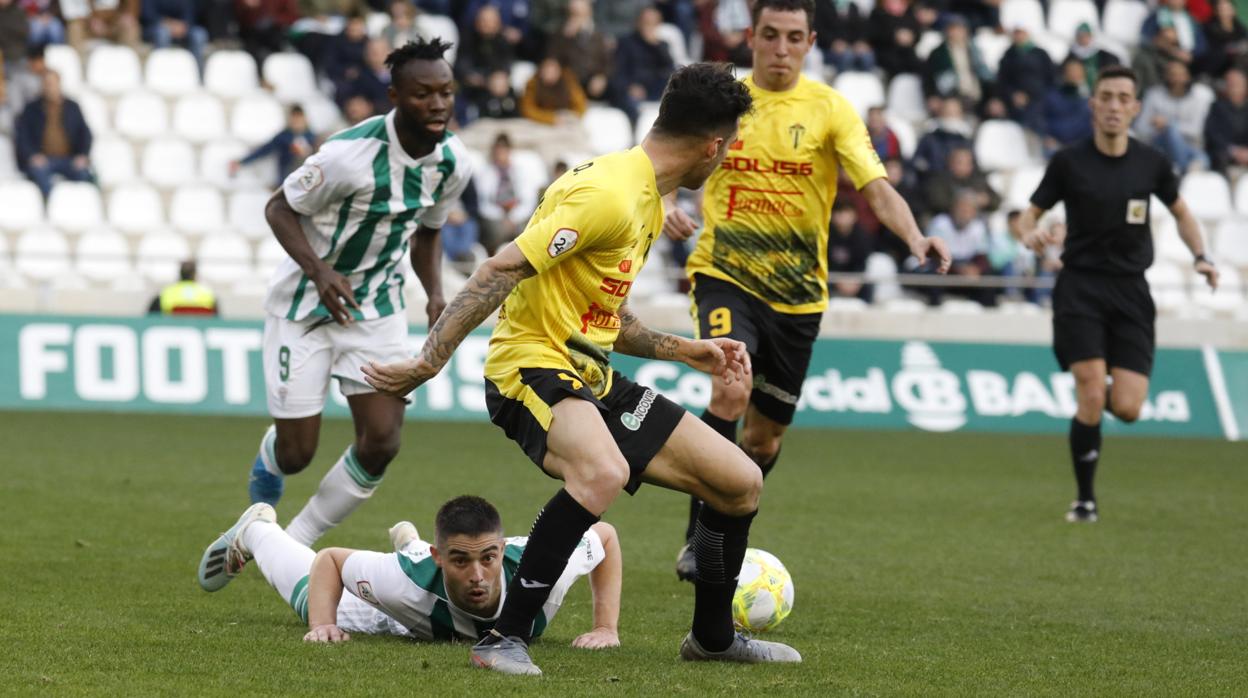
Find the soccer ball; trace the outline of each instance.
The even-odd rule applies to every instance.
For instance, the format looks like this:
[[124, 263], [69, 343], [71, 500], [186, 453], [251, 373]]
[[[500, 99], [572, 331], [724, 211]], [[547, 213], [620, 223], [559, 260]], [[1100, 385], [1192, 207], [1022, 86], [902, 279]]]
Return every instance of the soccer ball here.
[[790, 574], [777, 557], [763, 550], [748, 548], [745, 555], [732, 605], [734, 623], [738, 629], [753, 632], [767, 631], [779, 625], [791, 612], [794, 599], [794, 586]]

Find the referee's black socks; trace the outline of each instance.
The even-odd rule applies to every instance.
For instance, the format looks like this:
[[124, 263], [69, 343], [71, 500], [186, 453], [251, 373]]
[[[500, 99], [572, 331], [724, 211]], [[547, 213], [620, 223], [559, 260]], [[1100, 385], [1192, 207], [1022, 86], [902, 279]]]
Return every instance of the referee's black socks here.
[[699, 645], [710, 652], [719, 652], [727, 649], [733, 642], [734, 634], [731, 608], [739, 574], [747, 548], [750, 525], [757, 511], [741, 516], [727, 516], [703, 504], [698, 517], [693, 538], [693, 547], [697, 561], [697, 575], [695, 581], [695, 600], [692, 632]]
[[1071, 456], [1078, 488], [1078, 500], [1083, 501], [1095, 501], [1094, 482], [1102, 441], [1100, 423], [1090, 426], [1079, 421], [1077, 417], [1072, 419], [1069, 435]]
[[516, 636], [530, 643], [534, 621], [548, 597], [554, 584], [562, 574], [570, 557], [585, 533], [600, 518], [587, 510], [562, 487], [544, 507], [535, 520], [517, 570], [507, 589], [507, 597], [494, 629], [502, 636]]

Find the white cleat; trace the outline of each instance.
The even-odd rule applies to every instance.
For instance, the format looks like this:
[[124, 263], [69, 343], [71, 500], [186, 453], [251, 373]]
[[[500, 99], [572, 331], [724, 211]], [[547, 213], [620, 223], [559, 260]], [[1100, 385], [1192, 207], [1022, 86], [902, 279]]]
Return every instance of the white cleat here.
[[400, 552], [406, 548], [411, 542], [419, 540], [419, 535], [415, 525], [408, 521], [400, 521], [391, 527], [388, 532], [390, 540], [395, 551]]
[[272, 506], [262, 501], [249, 507], [229, 530], [223, 533], [206, 548], [201, 558], [198, 570], [198, 582], [205, 591], [213, 592], [221, 589], [240, 573], [246, 563], [253, 557], [242, 543], [242, 532], [252, 523], [259, 521], [276, 523], [276, 514]]
[[680, 647], [680, 657], [687, 661], [722, 661], [740, 663], [799, 663], [803, 660], [797, 650], [783, 643], [764, 641], [751, 638], [736, 632], [732, 644], [726, 649], [720, 652], [711, 652], [702, 648], [691, 632], [685, 638]]

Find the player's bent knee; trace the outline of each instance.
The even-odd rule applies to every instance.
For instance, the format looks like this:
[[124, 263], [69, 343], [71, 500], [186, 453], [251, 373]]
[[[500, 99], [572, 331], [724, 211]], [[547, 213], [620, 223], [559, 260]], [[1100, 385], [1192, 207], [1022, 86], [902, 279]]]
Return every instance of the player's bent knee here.
[[1112, 405], [1111, 410], [1115, 417], [1121, 421], [1127, 423], [1134, 423], [1139, 419], [1141, 411], [1141, 405], [1126, 405], [1124, 406]]
[[384, 474], [387, 466], [398, 454], [400, 447], [400, 439], [397, 431], [393, 435], [377, 436], [366, 435], [357, 440], [356, 447], [356, 455], [361, 465], [370, 475], [377, 476]]
[[757, 510], [763, 486], [763, 477], [760, 469], [747, 460], [742, 460], [739, 467], [730, 475], [726, 475], [719, 484], [718, 491], [712, 496], [707, 498], [707, 502], [716, 510], [730, 516], [742, 516]]
[[274, 449], [278, 467], [284, 474], [289, 475], [298, 473], [305, 469], [311, 463], [317, 448], [315, 443], [300, 442], [296, 440], [284, 441], [279, 438], [275, 444]]
[[630, 474], [628, 464], [622, 457], [616, 458], [605, 457], [576, 467], [565, 469], [564, 476], [565, 485], [570, 494], [589, 510], [597, 512], [604, 511], [629, 482]]

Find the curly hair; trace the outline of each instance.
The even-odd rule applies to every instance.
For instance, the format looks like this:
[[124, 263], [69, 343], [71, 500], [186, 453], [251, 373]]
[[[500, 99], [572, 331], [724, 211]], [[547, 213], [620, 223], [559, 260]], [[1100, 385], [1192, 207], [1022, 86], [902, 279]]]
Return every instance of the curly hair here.
[[739, 117], [749, 112], [752, 106], [752, 98], [747, 87], [734, 76], [732, 66], [727, 63], [693, 63], [676, 71], [669, 80], [661, 99], [658, 116], [652, 128], [658, 134], [668, 136], [710, 136], [735, 126]]

